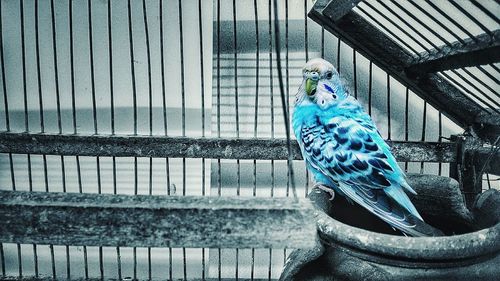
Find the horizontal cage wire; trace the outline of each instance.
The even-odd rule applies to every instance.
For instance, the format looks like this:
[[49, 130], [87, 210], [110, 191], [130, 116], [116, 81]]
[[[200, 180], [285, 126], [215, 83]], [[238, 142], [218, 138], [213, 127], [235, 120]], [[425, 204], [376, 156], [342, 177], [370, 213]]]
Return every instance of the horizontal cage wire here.
[[[275, 50], [274, 7], [271, 0], [163, 1], [159, 0], [125, 1], [60, 0], [40, 1], [0, 1], [0, 50], [2, 74], [2, 97], [0, 104], [0, 129], [11, 133], [157, 136], [224, 139], [247, 138], [281, 139], [285, 137]], [[135, 195], [285, 197], [292, 196], [286, 158], [270, 160], [258, 159], [173, 158], [51, 155], [0, 153], [0, 188], [6, 190], [56, 192], [123, 194]], [[291, 249], [260, 249], [100, 247], [0, 243], [1, 276], [66, 278], [203, 279], [223, 278], [276, 280]], [[310, 0], [279, 0], [279, 35], [281, 46], [281, 63], [289, 112], [293, 114], [294, 96], [302, 80], [301, 68], [309, 58], [322, 57], [332, 62], [350, 87], [350, 91], [371, 115], [384, 138], [395, 141], [445, 141], [451, 135], [461, 133], [463, 129], [373, 62], [306, 16], [314, 2]], [[464, 42], [484, 33], [488, 35], [498, 30], [498, 22], [483, 10], [492, 10], [491, 3], [454, 1], [444, 4], [439, 1], [411, 2], [371, 0], [362, 2], [353, 10], [385, 32], [415, 56], [457, 41]], [[471, 99], [487, 109], [498, 110], [498, 63], [438, 72]], [[450, 163], [399, 162], [406, 172], [449, 175]], [[293, 164], [298, 197], [305, 197], [313, 185], [303, 162], [296, 160]], [[465, 12], [482, 15], [468, 24], [472, 28], [464, 29], [453, 19]], [[500, 188], [497, 176], [484, 174], [483, 188]]]

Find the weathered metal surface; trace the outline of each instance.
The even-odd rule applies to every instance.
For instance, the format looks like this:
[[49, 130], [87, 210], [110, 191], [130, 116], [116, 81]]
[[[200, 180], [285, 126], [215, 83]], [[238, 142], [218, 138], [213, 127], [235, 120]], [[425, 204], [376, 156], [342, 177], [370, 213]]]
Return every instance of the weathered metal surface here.
[[[289, 255], [295, 259], [304, 260], [313, 257], [306, 263], [288, 261], [282, 274], [280, 280], [493, 280], [500, 275], [500, 269], [498, 265], [500, 261], [500, 222], [485, 229], [465, 234], [440, 237], [422, 237], [416, 238], [383, 234], [365, 230], [347, 225], [327, 215], [337, 212], [339, 207], [328, 201], [329, 195], [324, 192], [314, 189], [309, 196], [318, 208], [316, 216], [320, 233], [321, 244], [312, 249], [298, 251]], [[318, 251], [323, 251], [319, 258], [313, 259], [318, 255]], [[442, 220], [442, 224], [448, 223]]]
[[313, 246], [317, 227], [312, 219], [313, 207], [307, 199], [296, 201], [290, 198], [205, 197], [182, 196], [176, 197], [57, 193], [0, 191], [0, 242], [14, 243], [68, 245], [148, 247], [267, 248], [307, 248]]
[[464, 39], [464, 43], [456, 41], [448, 45], [439, 46], [439, 49], [433, 49], [429, 52], [425, 52], [407, 68], [407, 73], [414, 74], [435, 72], [466, 67], [471, 66], [495, 63], [500, 61], [500, 30], [494, 30], [492, 36], [485, 34], [478, 35], [474, 39], [470, 38]]
[[[0, 276], [0, 279], [4, 281], [68, 281], [67, 278], [61, 277], [51, 278], [53, 277], [47, 277], [39, 276], [41, 277], [29, 276], [18, 277], [16, 276]], [[125, 277], [121, 279], [113, 278], [74, 278], [68, 279], [74, 281], [101, 281], [105, 280], [114, 281], [172, 281], [172, 279], [154, 279], [156, 278], [148, 279], [134, 279], [130, 277]], [[236, 279], [232, 278], [195, 278], [189, 279], [173, 279], [176, 281], [229, 281], [233, 281]], [[238, 280], [241, 281], [274, 281], [278, 279], [260, 278], [243, 278], [239, 277]]]
[[318, 1], [317, 4], [316, 9], [320, 10], [325, 13], [329, 14], [333, 20], [337, 20], [341, 18], [351, 11], [359, 2], [364, 1], [362, 0], [337, 0], [333, 1]]
[[467, 127], [477, 122], [476, 117], [483, 109], [476, 103], [462, 93], [450, 83], [436, 74], [428, 74], [423, 76], [417, 77], [407, 74], [405, 70], [417, 58], [397, 44], [381, 31], [353, 11], [349, 12], [345, 16], [338, 20], [334, 19], [332, 14], [328, 14], [326, 9], [322, 8], [336, 2], [333, 0], [318, 0], [309, 13], [309, 17], [323, 26], [330, 32], [339, 37], [346, 43], [379, 66], [400, 82], [408, 87], [434, 107], [443, 113], [462, 127]]
[[[263, 159], [286, 160], [287, 156], [286, 139], [233, 139], [211, 138], [195, 138], [148, 136], [98, 135], [69, 135], [47, 134], [10, 133], [2, 132], [0, 136], [0, 152], [7, 153], [24, 153], [54, 155], [105, 156], [128, 157], [172, 157], [226, 159]], [[455, 144], [451, 143], [425, 142], [408, 142], [388, 141], [397, 160], [404, 161], [449, 162], [455, 161]], [[292, 147], [293, 159], [298, 160], [302, 159], [298, 144], [294, 141]]]

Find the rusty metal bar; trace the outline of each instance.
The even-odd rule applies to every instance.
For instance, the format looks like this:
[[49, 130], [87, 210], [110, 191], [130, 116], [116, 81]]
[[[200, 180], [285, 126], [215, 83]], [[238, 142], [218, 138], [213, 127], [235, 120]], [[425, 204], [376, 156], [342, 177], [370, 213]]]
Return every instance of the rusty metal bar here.
[[316, 229], [311, 202], [305, 198], [299, 201], [286, 198], [199, 197], [191, 196], [135, 196], [123, 195], [0, 191], [0, 241], [10, 243], [29, 243], [63, 245], [153, 247], [175, 247], [248, 248], [254, 247], [269, 248], [307, 248], [313, 246]]
[[351, 11], [341, 18], [336, 21], [334, 14], [327, 12], [331, 10], [324, 7], [330, 6], [334, 9], [337, 1], [329, 0], [318, 0], [309, 13], [309, 17], [323, 26], [330, 32], [339, 37], [345, 42], [386, 71], [404, 85], [409, 87], [414, 92], [459, 125], [465, 127], [477, 123], [476, 117], [483, 109], [477, 104], [454, 87], [447, 81], [438, 75], [434, 74], [428, 74], [421, 77], [415, 77], [406, 73], [405, 69], [409, 67], [414, 62], [416, 57], [397, 44], [386, 35], [355, 12]]
[[416, 59], [407, 69], [407, 73], [414, 74], [434, 72], [485, 64], [500, 62], [500, 30], [493, 31], [493, 37], [487, 34], [482, 34], [473, 38], [465, 39], [463, 44], [457, 41], [451, 44], [451, 46], [445, 45], [442, 46], [437, 49], [433, 49], [428, 52], [422, 53], [420, 58]]
[[[94, 156], [139, 157], [147, 157], [162, 158], [166, 157], [183, 158], [239, 159], [287, 160], [287, 154], [286, 139], [267, 139], [255, 138], [249, 139], [195, 138], [154, 136], [118, 135], [74, 135], [18, 133], [0, 132], [0, 153], [63, 155]], [[394, 155], [398, 161], [452, 162], [456, 160], [455, 143], [391, 141], [387, 141]], [[302, 159], [298, 144], [294, 141], [292, 145], [292, 153], [294, 161]]]

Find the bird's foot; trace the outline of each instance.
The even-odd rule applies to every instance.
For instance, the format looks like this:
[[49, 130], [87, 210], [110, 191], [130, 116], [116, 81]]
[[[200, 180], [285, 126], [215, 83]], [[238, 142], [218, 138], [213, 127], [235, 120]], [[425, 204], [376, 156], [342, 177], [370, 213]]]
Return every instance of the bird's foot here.
[[320, 184], [315, 184], [314, 188], [315, 187], [317, 187], [322, 190], [330, 194], [331, 197], [329, 199], [330, 201], [334, 200], [335, 196], [335, 191], [330, 187]]

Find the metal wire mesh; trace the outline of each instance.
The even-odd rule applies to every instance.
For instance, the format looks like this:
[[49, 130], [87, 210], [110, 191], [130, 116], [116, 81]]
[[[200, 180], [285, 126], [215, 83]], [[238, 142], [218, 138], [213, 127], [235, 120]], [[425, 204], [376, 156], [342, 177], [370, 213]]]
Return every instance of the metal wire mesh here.
[[[2, 93], [0, 127], [9, 132], [80, 134], [126, 134], [237, 138], [246, 137], [284, 137], [274, 50], [272, 1], [232, 1], [228, 0], [200, 1], [0, 1], [0, 50], [2, 73]], [[141, 157], [95, 157], [10, 154], [0, 154], [0, 188], [10, 190], [136, 194], [226, 196], [290, 196], [289, 174], [284, 160], [165, 159]], [[216, 249], [93, 247], [12, 244], [2, 243], [0, 247], [2, 276], [27, 276], [81, 278], [188, 279], [223, 278], [276, 279], [290, 250], [282, 249]], [[306, 60], [313, 57], [323, 57], [331, 61], [352, 87], [352, 93], [364, 104], [385, 138], [395, 140], [440, 141], [461, 129], [373, 63], [311, 21], [306, 16], [313, 2], [306, 0], [284, 0], [279, 5], [283, 70], [288, 103], [293, 105], [293, 97], [302, 78], [300, 69]], [[498, 66], [492, 65], [441, 73], [447, 78], [471, 82], [475, 88], [465, 87], [485, 101], [485, 106], [492, 106], [491, 99], [498, 102], [497, 86], [485, 81], [483, 75], [498, 85]], [[448, 175], [448, 163], [400, 163], [409, 172]], [[380, 17], [375, 10], [391, 5], [402, 5], [395, 2], [367, 1], [356, 10], [373, 20]], [[299, 196], [306, 196], [311, 184], [302, 162], [296, 162], [295, 169]], [[418, 43], [410, 45], [415, 53], [441, 45], [437, 40], [425, 41], [409, 38]], [[407, 37], [397, 42], [409, 42], [408, 37], [420, 36], [417, 31], [432, 29], [415, 27], [408, 32], [396, 25]], [[402, 16], [389, 11], [383, 20], [398, 21]], [[408, 9], [421, 10], [417, 4], [404, 4]], [[498, 186], [498, 180], [491, 179], [485, 183]], [[464, 39], [448, 30], [452, 37]], [[455, 22], [453, 30], [461, 28]]]

